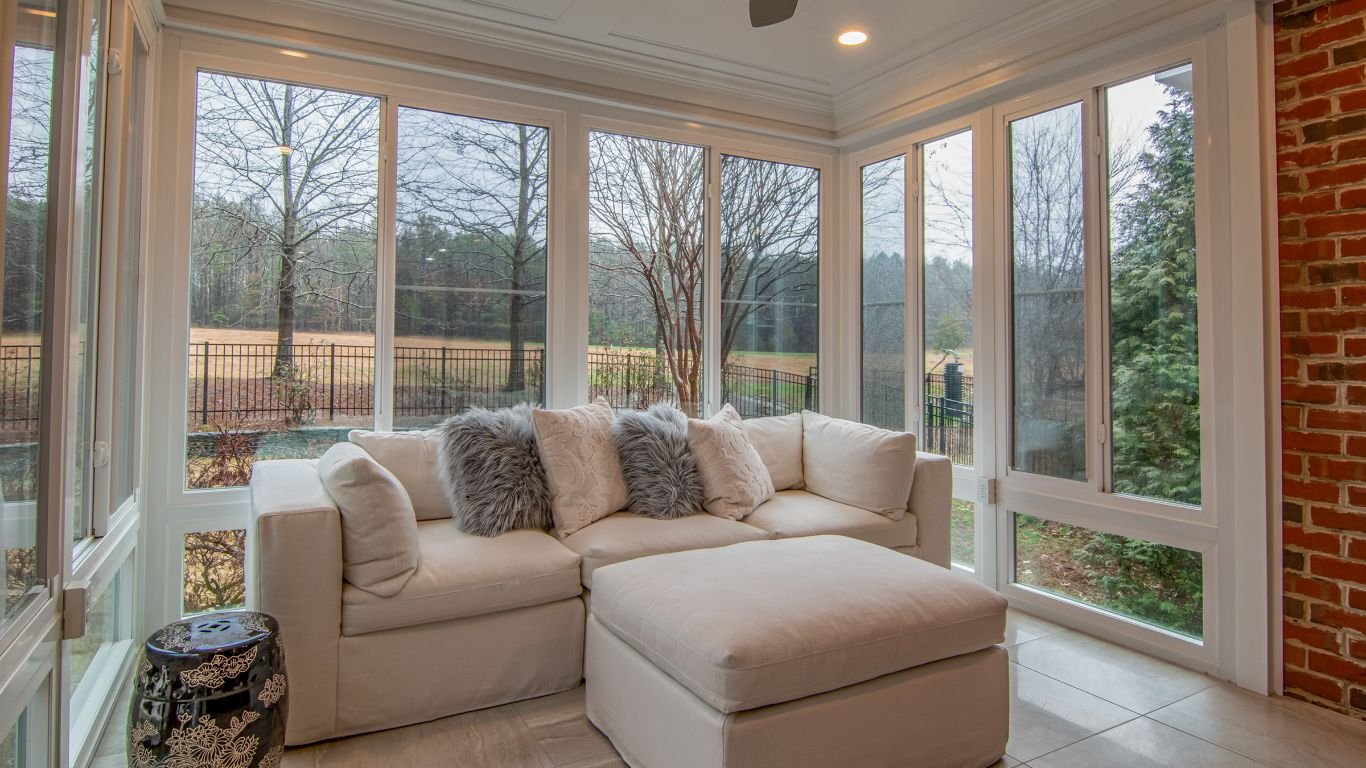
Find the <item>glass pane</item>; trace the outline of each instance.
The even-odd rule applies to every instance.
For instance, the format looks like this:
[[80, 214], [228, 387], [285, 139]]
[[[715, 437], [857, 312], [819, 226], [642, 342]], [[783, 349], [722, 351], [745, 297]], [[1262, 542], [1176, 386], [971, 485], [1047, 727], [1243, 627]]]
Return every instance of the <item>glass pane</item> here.
[[125, 70], [131, 79], [124, 133], [124, 152], [121, 239], [117, 262], [114, 360], [114, 400], [111, 451], [111, 499], [115, 509], [132, 496], [137, 487], [139, 462], [138, 425], [139, 385], [138, 364], [140, 261], [142, 242], [143, 199], [147, 192], [145, 180], [146, 137], [143, 133], [147, 106], [147, 47], [136, 30], [132, 35], [131, 63]]
[[589, 221], [590, 233], [589, 303], [590, 307], [588, 365], [590, 397], [604, 397], [616, 408], [641, 408], [658, 401], [673, 400], [692, 416], [700, 412], [703, 377], [703, 281], [706, 249], [705, 204], [705, 150], [699, 147], [594, 131], [590, 135]]
[[972, 135], [969, 130], [923, 146], [923, 224], [924, 271], [923, 280], [925, 379], [922, 450], [948, 456], [957, 464], [970, 466], [974, 463], [973, 446], [973, 326]]
[[189, 533], [184, 537], [183, 613], [187, 615], [245, 606], [246, 592], [244, 565], [245, 561], [246, 529], [227, 530]]
[[1012, 256], [1012, 469], [1083, 481], [1087, 476], [1085, 448], [1085, 294], [1084, 290], [1082, 108], [1078, 102], [1010, 123]]
[[1197, 552], [1101, 532], [1026, 515], [1015, 514], [1015, 582], [1023, 584], [1195, 638], [1203, 637], [1203, 559]]
[[1194, 505], [1201, 503], [1201, 452], [1196, 267], [1194, 122], [1190, 64], [1107, 89], [1110, 204], [1110, 352], [1113, 491]]
[[48, 712], [48, 691], [45, 685], [31, 697], [15, 722], [11, 723], [6, 730], [0, 731], [0, 768], [44, 768], [51, 765], [48, 739], [50, 735]]
[[760, 417], [818, 409], [819, 277], [819, 228], [820, 178], [818, 169], [725, 155], [721, 160], [721, 320], [722, 402], [732, 404], [742, 417]]
[[862, 171], [862, 420], [867, 423], [898, 431], [906, 429], [905, 406], [906, 367], [905, 352], [905, 233], [906, 157], [899, 156], [865, 166]]
[[96, 3], [88, 34], [82, 39], [90, 46], [82, 51], [79, 116], [81, 121], [79, 158], [81, 162], [77, 207], [76, 260], [72, 290], [71, 317], [76, 343], [75, 375], [78, 385], [72, 441], [74, 472], [72, 476], [73, 489], [68, 530], [74, 542], [82, 541], [93, 534], [90, 447], [93, 442], [93, 422], [96, 370], [97, 327], [95, 322], [99, 266], [100, 216], [100, 186], [103, 174], [104, 96], [103, 32], [107, 3]]
[[39, 531], [37, 527], [40, 369], [47, 228], [51, 126], [54, 122], [54, 49], [57, 33], [57, 2], [24, 4], [17, 13], [16, 44], [5, 69], [12, 67], [12, 93], [8, 106], [9, 134], [3, 211], [4, 242], [3, 287], [0, 318], [0, 548], [5, 574], [4, 610], [0, 614], [0, 631], [41, 584], [38, 560]]
[[549, 129], [400, 107], [398, 114], [398, 214], [395, 325], [395, 428], [432, 427], [448, 416], [471, 406], [491, 407], [544, 402], [548, 185], [550, 133]]
[[954, 498], [951, 502], [951, 558], [953, 562], [972, 567], [976, 566], [975, 551], [975, 502]]
[[117, 671], [131, 648], [133, 623], [131, 614], [134, 561], [130, 556], [120, 567], [114, 578], [94, 599], [87, 616], [86, 634], [67, 643], [69, 671], [67, 682], [71, 705], [69, 734], [73, 753], [78, 752], [84, 741], [100, 734], [92, 732], [100, 705], [120, 683]]
[[188, 358], [189, 400], [186, 479], [190, 489], [245, 485], [256, 458], [316, 457], [353, 427], [373, 424], [374, 338], [379, 101], [372, 97], [283, 83], [201, 72], [198, 77], [195, 172], [191, 242], [191, 340]]

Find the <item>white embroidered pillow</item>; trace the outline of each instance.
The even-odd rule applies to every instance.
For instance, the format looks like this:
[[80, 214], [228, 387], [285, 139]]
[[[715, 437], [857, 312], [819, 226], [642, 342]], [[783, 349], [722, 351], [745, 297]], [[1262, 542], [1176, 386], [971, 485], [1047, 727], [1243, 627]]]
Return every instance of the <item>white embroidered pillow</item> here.
[[704, 510], [716, 516], [740, 521], [775, 493], [772, 479], [760, 455], [750, 443], [742, 426], [742, 419], [728, 403], [715, 415], [707, 420], [690, 419], [688, 425], [688, 440], [704, 485]]
[[626, 507], [628, 499], [623, 473], [611, 433], [615, 415], [604, 399], [592, 404], [564, 410], [533, 410], [532, 415], [541, 461], [545, 469], [549, 489], [552, 514], [558, 535], [563, 538]]

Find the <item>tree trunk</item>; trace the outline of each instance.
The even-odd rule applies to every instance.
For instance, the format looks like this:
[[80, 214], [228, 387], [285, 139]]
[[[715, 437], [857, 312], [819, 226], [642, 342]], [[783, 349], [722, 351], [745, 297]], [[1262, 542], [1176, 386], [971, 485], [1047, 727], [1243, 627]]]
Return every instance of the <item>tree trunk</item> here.
[[286, 84], [285, 89], [283, 111], [280, 124], [281, 132], [281, 165], [282, 207], [284, 212], [282, 226], [280, 272], [277, 283], [277, 339], [273, 376], [277, 378], [287, 377], [292, 374], [295, 319], [296, 277], [295, 273], [297, 249], [297, 217], [292, 172], [292, 122], [294, 118], [293, 86]]
[[522, 391], [526, 386], [524, 322], [527, 302], [523, 294], [527, 261], [535, 250], [530, 241], [529, 221], [530, 205], [530, 163], [528, 147], [529, 133], [525, 126], [518, 126], [519, 182], [517, 219], [511, 258], [511, 293], [509, 303], [509, 339], [510, 357], [505, 390], [511, 392]]
[[[296, 294], [294, 249], [286, 247], [281, 250], [280, 273], [277, 284], [277, 341], [273, 376], [277, 378], [289, 376], [292, 372], [295, 323], [295, 300]], [[286, 227], [292, 230], [292, 224]]]

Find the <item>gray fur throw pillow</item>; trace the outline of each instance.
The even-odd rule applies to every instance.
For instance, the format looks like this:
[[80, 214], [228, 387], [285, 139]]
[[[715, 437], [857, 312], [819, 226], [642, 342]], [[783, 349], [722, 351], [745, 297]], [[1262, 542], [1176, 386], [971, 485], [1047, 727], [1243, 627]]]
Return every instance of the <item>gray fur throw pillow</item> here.
[[525, 404], [498, 410], [475, 408], [448, 419], [438, 427], [438, 462], [443, 486], [457, 525], [462, 531], [481, 536], [496, 536], [514, 529], [550, 529], [552, 522], [549, 489], [544, 468], [540, 460], [531, 414], [532, 406]]
[[658, 519], [672, 519], [701, 513], [704, 496], [702, 480], [687, 441], [687, 416], [672, 404], [657, 404], [644, 411], [624, 411], [618, 414], [612, 428], [612, 437], [618, 452], [629, 497], [629, 512]]

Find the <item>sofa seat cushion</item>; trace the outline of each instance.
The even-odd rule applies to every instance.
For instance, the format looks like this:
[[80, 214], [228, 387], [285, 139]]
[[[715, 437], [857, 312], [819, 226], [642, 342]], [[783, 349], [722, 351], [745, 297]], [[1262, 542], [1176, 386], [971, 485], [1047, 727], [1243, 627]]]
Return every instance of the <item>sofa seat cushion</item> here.
[[875, 545], [838, 535], [743, 543], [723, 548], [676, 553], [604, 567], [595, 576], [591, 611], [599, 623], [715, 709], [729, 714], [822, 693], [933, 662], [985, 649], [1004, 640], [1006, 601], [1002, 596], [967, 577]]
[[350, 636], [408, 626], [414, 626], [553, 602], [580, 594], [578, 556], [544, 532], [518, 529], [496, 537], [482, 537], [462, 532], [450, 520], [421, 522], [417, 525], [421, 560], [417, 570], [397, 594], [383, 599], [347, 584], [342, 591], [342, 634]]
[[881, 515], [800, 490], [789, 490], [780, 492], [745, 518], [744, 523], [768, 531], [772, 538], [782, 539], [827, 534], [842, 535], [890, 548], [916, 546], [917, 530], [915, 516], [910, 514], [898, 522]]
[[595, 523], [563, 539], [563, 544], [582, 557], [582, 584], [592, 589], [593, 572], [602, 566], [656, 554], [725, 546], [741, 542], [761, 540], [770, 537], [767, 532], [746, 524], [704, 513], [670, 520], [661, 520], [621, 511]]

